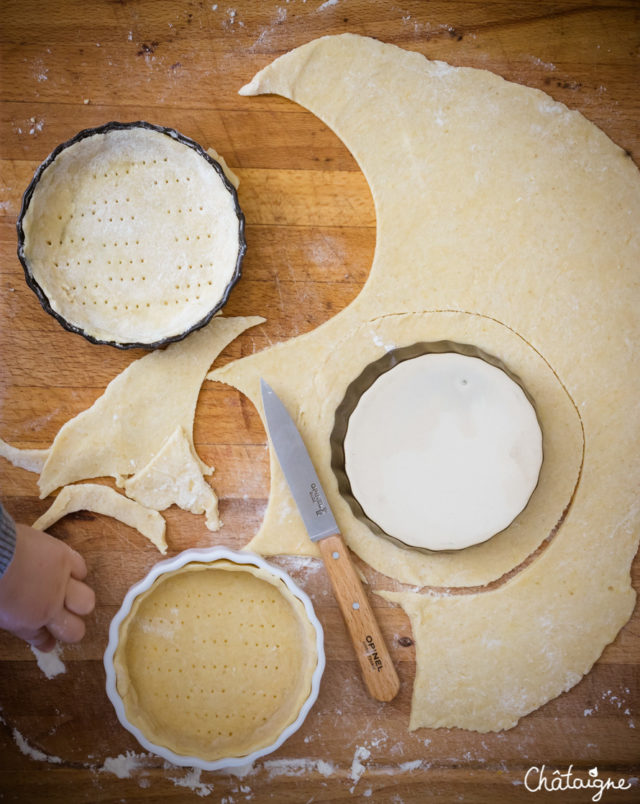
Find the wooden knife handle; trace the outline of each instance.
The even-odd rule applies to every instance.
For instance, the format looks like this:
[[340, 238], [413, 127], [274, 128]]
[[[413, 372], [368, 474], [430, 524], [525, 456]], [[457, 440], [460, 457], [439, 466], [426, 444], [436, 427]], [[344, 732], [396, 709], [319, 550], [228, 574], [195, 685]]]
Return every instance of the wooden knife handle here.
[[372, 697], [380, 701], [391, 701], [399, 692], [400, 682], [363, 587], [352, 563], [346, 546], [340, 533], [320, 539], [317, 543], [321, 553], [339, 605], [353, 644], [365, 684]]

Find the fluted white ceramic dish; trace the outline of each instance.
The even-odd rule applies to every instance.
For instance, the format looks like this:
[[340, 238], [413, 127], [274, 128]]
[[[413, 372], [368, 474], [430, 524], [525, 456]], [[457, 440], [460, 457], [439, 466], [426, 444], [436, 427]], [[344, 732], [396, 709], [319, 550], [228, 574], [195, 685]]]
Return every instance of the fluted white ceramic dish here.
[[[118, 612], [111, 622], [108, 645], [104, 655], [107, 694], [113, 705], [120, 723], [133, 735], [144, 748], [179, 766], [195, 767], [205, 770], [215, 770], [245, 766], [274, 751], [301, 727], [318, 696], [320, 684], [325, 665], [322, 627], [316, 616], [310, 599], [284, 571], [268, 563], [258, 555], [247, 552], [236, 552], [223, 547], [201, 549], [189, 549], [172, 558], [156, 564], [144, 578], [129, 589]], [[250, 565], [258, 567], [283, 581], [293, 595], [303, 603], [306, 614], [316, 633], [317, 664], [312, 676], [311, 690], [296, 719], [284, 729], [273, 743], [244, 756], [223, 758], [207, 761], [195, 756], [180, 755], [163, 746], [153, 743], [127, 718], [124, 703], [117, 689], [114, 656], [118, 645], [120, 626], [129, 613], [136, 598], [148, 590], [161, 575], [173, 572], [190, 563], [210, 563], [224, 559], [239, 565]]]

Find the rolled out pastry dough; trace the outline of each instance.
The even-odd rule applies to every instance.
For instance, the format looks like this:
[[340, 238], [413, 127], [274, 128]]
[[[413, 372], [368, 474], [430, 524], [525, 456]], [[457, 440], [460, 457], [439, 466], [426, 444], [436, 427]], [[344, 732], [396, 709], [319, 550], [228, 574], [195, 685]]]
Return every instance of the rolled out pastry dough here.
[[162, 554], [166, 553], [167, 547], [165, 536], [165, 521], [157, 511], [149, 509], [115, 491], [107, 486], [88, 483], [63, 487], [50, 507], [32, 526], [37, 529], [45, 530], [66, 515], [82, 510], [86, 510], [113, 517], [136, 529], [152, 542]]
[[188, 440], [182, 428], [178, 427], [148, 464], [124, 483], [124, 490], [127, 496], [147, 507], [160, 511], [164, 510], [174, 503], [185, 510], [195, 514], [206, 513], [206, 524], [209, 529], [215, 531], [221, 527], [218, 511], [218, 498], [212, 488], [205, 480], [198, 464], [192, 453]]
[[[404, 582], [442, 586], [482, 585], [514, 570], [498, 587], [456, 596], [455, 590], [387, 594], [409, 612], [416, 640], [418, 665], [410, 726], [454, 726], [484, 731], [510, 728], [522, 716], [577, 683], [631, 615], [635, 598], [628, 571], [638, 543], [640, 455], [640, 376], [636, 369], [640, 326], [637, 272], [640, 261], [640, 179], [632, 160], [591, 123], [542, 92], [514, 84], [483, 70], [453, 67], [371, 39], [347, 34], [318, 39], [281, 57], [257, 74], [242, 94], [278, 93], [307, 107], [333, 128], [353, 153], [369, 182], [377, 213], [377, 248], [367, 284], [353, 304], [315, 331], [208, 374], [238, 387], [260, 407], [259, 378], [264, 377], [295, 415], [346, 540], [371, 566]], [[497, 537], [453, 556], [419, 557], [363, 531], [338, 493], [330, 466], [329, 440], [335, 411], [349, 382], [389, 348], [438, 339], [472, 344], [503, 360], [531, 392], [541, 416], [545, 457], [539, 485], [523, 515]], [[273, 456], [271, 496], [263, 527], [250, 546], [260, 552], [305, 552], [300, 521]], [[554, 532], [544, 551], [523, 565], [526, 558]]]
[[[158, 452], [178, 426], [184, 430], [191, 451], [195, 455], [192, 433], [197, 398], [206, 372], [215, 358], [225, 346], [246, 329], [264, 321], [261, 317], [242, 317], [226, 318], [217, 315], [206, 327], [189, 335], [185, 340], [148, 354], [132, 363], [108, 385], [103, 395], [88, 409], [67, 422], [56, 435], [38, 482], [42, 499], [57, 488], [82, 479], [104, 476], [114, 477], [121, 485], [122, 479], [143, 469]], [[211, 470], [199, 461], [202, 470], [208, 474]]]
[[118, 687], [129, 721], [139, 728], [150, 741], [182, 755], [211, 760], [243, 756], [274, 743], [286, 727], [296, 719], [311, 690], [311, 679], [317, 663], [316, 633], [301, 602], [277, 576], [252, 565], [218, 561], [211, 564], [188, 564], [179, 570], [159, 577], [151, 587], [136, 599], [127, 618], [122, 622], [114, 663]]

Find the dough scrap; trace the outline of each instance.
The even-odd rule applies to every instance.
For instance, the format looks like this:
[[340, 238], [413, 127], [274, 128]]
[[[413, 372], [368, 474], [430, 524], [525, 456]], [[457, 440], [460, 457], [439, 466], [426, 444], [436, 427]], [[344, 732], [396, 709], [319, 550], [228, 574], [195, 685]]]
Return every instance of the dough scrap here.
[[[207, 378], [231, 383], [249, 397], [260, 411], [259, 377], [264, 376], [297, 419], [346, 540], [373, 567], [402, 580], [440, 579], [440, 586], [483, 584], [515, 568], [560, 525], [544, 551], [500, 585], [474, 594], [387, 593], [409, 612], [416, 640], [418, 668], [413, 693], [411, 728], [445, 726], [487, 731], [513, 727], [518, 718], [576, 684], [631, 615], [635, 598], [628, 571], [638, 544], [637, 482], [640, 475], [640, 377], [636, 370], [639, 333], [637, 274], [640, 251], [635, 222], [640, 218], [640, 180], [634, 162], [589, 121], [542, 92], [505, 81], [487, 71], [455, 67], [367, 38], [347, 34], [320, 38], [279, 58], [255, 76], [242, 94], [278, 93], [311, 110], [337, 133], [356, 158], [371, 187], [377, 214], [377, 249], [367, 283], [353, 304], [316, 330], [210, 373]], [[550, 446], [558, 452], [551, 471], [564, 488], [541, 484], [531, 502], [541, 500], [536, 521], [513, 528], [451, 560], [431, 562], [361, 531], [337, 493], [330, 468], [328, 443], [338, 396], [369, 359], [358, 351], [367, 338], [375, 361], [388, 346], [443, 339], [473, 344], [503, 360], [542, 404], [557, 435], [545, 445], [544, 472]], [[273, 456], [271, 496], [262, 530], [250, 547], [271, 552], [304, 551], [298, 516]]]
[[[246, 329], [265, 321], [260, 317], [240, 317], [226, 318], [217, 315], [206, 327], [191, 334], [184, 340], [147, 355], [133, 362], [108, 385], [103, 395], [89, 408], [66, 423], [57, 433], [38, 482], [42, 499], [55, 489], [79, 480], [111, 475], [121, 485], [124, 477], [134, 474], [144, 468], [178, 427], [182, 427], [194, 456], [192, 429], [197, 399], [207, 369], [225, 346]], [[198, 459], [202, 472], [210, 473], [210, 469]]]
[[218, 170], [203, 154], [170, 134], [140, 126], [91, 134], [63, 148], [39, 175], [22, 221], [24, 236], [23, 258], [52, 309], [73, 327], [98, 340], [126, 344], [152, 344], [182, 335], [207, 319], [224, 298], [243, 254], [242, 223], [235, 194]]
[[130, 613], [121, 624], [119, 641], [114, 658], [118, 690], [128, 718], [152, 742], [185, 756], [193, 756], [208, 760], [245, 756], [257, 749], [271, 745], [298, 715], [311, 690], [311, 680], [318, 661], [315, 632], [302, 603], [278, 577], [254, 565], [233, 563], [225, 560], [206, 564], [191, 564], [162, 576], [135, 600]]
[[17, 448], [0, 439], [0, 455], [7, 460], [14, 466], [36, 473], [40, 473], [48, 457], [49, 449], [23, 449]]
[[116, 492], [108, 486], [87, 483], [64, 487], [46, 512], [34, 522], [33, 527], [42, 530], [46, 530], [67, 514], [82, 510], [86, 510], [112, 517], [136, 529], [152, 542], [162, 554], [167, 553], [167, 543], [165, 537], [165, 521], [157, 511], [148, 509]]
[[190, 445], [182, 427], [178, 427], [148, 464], [125, 482], [123, 487], [126, 495], [148, 508], [163, 511], [174, 503], [185, 510], [195, 514], [206, 513], [206, 527], [215, 532], [221, 527], [218, 511], [218, 498], [209, 484], [205, 481], [199, 466], [191, 451]]

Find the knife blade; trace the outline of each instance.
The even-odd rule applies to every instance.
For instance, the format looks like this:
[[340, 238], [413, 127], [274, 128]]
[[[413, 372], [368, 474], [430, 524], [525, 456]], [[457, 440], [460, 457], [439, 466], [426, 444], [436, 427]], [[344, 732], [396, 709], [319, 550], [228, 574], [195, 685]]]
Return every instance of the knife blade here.
[[317, 543], [355, 650], [365, 684], [369, 692], [376, 700], [391, 701], [399, 691], [400, 683], [385, 642], [343, 539], [312, 461], [298, 429], [285, 406], [270, 386], [261, 378], [261, 393], [268, 433], [287, 483], [311, 540]]

